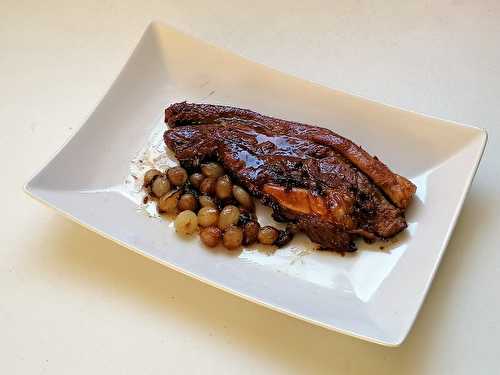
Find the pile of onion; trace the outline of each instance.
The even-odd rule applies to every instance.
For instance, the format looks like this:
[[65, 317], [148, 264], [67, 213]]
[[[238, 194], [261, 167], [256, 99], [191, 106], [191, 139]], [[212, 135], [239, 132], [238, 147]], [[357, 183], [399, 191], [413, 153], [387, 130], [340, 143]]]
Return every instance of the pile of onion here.
[[255, 212], [255, 206], [252, 196], [242, 187], [234, 183], [219, 163], [211, 162], [201, 165], [199, 170], [193, 171], [190, 176], [185, 169], [180, 166], [170, 168], [164, 172], [154, 169], [147, 171], [144, 176], [144, 187], [150, 196], [157, 201], [157, 206], [160, 213], [175, 216], [174, 226], [176, 231], [182, 235], [190, 235], [199, 232], [202, 243], [209, 247], [216, 247], [221, 241], [225, 248], [232, 250], [244, 245], [250, 245], [257, 242], [262, 244], [282, 246], [290, 241], [293, 235], [289, 230], [279, 230], [271, 226], [260, 227]]

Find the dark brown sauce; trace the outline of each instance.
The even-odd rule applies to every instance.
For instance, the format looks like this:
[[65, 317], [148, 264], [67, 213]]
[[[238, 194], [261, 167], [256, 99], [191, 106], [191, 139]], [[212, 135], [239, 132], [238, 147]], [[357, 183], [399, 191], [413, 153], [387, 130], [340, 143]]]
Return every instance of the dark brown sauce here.
[[237, 152], [237, 158], [245, 163], [245, 166], [244, 166], [246, 174], [251, 178], [254, 179], [258, 176], [260, 168], [264, 163], [263, 161], [251, 153], [245, 150], [241, 150]]
[[277, 151], [278, 149], [281, 153], [289, 155], [294, 155], [294, 146], [289, 141], [291, 137], [277, 136], [268, 136], [257, 132], [255, 138], [259, 144], [263, 143], [268, 142], [274, 145]]

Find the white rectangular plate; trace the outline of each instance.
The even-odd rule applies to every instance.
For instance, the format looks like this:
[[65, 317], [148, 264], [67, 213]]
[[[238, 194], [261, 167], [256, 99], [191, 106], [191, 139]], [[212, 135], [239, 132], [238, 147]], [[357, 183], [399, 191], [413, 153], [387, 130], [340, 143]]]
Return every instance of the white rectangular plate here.
[[[121, 73], [94, 112], [76, 134], [25, 187], [29, 194], [83, 225], [141, 254], [217, 287], [276, 310], [327, 328], [381, 344], [395, 346], [404, 340], [416, 317], [444, 251], [485, 146], [486, 134], [484, 130], [424, 116], [384, 105], [320, 86], [279, 72], [204, 43], [154, 22], [147, 30]], [[311, 245], [303, 238], [296, 239], [287, 247], [270, 254], [254, 249], [244, 249], [235, 253], [208, 250], [201, 246], [198, 239], [182, 240], [176, 235], [167, 221], [145, 215], [138, 198], [130, 189], [138, 185], [130, 176], [142, 156], [145, 164], [171, 162], [161, 155], [163, 150], [158, 137], [163, 109], [168, 105], [182, 100], [245, 107], [271, 116], [323, 126], [349, 138], [383, 160], [396, 172], [411, 179], [418, 186], [417, 195], [407, 213], [409, 226], [405, 234], [383, 251], [360, 242], [358, 253], [343, 257], [335, 253], [310, 251]]]

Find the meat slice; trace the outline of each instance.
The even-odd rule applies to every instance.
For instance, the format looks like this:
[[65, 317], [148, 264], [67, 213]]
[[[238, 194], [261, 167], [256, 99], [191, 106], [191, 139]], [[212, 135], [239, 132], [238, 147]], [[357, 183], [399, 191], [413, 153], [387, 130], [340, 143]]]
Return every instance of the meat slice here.
[[318, 127], [267, 117], [251, 111], [237, 108], [202, 104], [190, 104], [183, 102], [168, 107], [165, 112], [165, 120], [171, 129], [165, 132], [164, 138], [168, 147], [173, 150], [182, 165], [188, 168], [193, 167], [206, 160], [218, 160], [235, 179], [265, 204], [272, 207], [274, 219], [280, 221], [297, 223], [297, 227], [323, 248], [338, 251], [352, 251], [356, 249], [353, 241], [358, 235], [368, 240], [391, 237], [407, 227], [404, 211], [415, 192], [415, 187], [410, 181], [390, 171], [387, 166], [350, 141], [326, 129]]

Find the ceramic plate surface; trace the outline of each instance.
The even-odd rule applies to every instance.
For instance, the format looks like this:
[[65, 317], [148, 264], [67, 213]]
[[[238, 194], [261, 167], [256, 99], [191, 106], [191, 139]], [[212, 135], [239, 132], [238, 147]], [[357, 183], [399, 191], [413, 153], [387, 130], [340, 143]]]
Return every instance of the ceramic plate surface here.
[[[396, 346], [404, 340], [416, 317], [444, 251], [485, 146], [486, 134], [484, 130], [401, 110], [317, 85], [279, 72], [199, 41], [158, 23], [153, 23], [147, 30], [123, 70], [99, 105], [81, 128], [57, 154], [25, 187], [29, 194], [83, 225], [139, 253], [198, 279], [247, 299], [287, 314], [330, 329], [382, 344]], [[175, 163], [170, 154], [166, 154], [161, 139], [163, 109], [170, 104], [183, 100], [248, 108], [267, 115], [323, 126], [349, 138], [380, 158], [396, 172], [407, 177], [417, 185], [417, 195], [407, 213], [408, 229], [382, 251], [376, 246], [359, 243], [359, 252], [344, 257], [330, 252], [317, 252], [306, 238], [300, 236], [288, 246], [273, 253], [253, 248], [231, 253], [223, 250], [212, 251], [202, 247], [197, 236], [187, 241], [176, 235], [170, 222], [157, 217], [153, 207], [143, 204], [139, 185], [143, 171], [153, 165], [164, 167]], [[263, 218], [269, 214], [261, 207]]]

